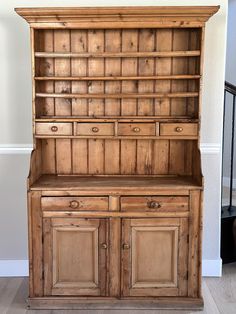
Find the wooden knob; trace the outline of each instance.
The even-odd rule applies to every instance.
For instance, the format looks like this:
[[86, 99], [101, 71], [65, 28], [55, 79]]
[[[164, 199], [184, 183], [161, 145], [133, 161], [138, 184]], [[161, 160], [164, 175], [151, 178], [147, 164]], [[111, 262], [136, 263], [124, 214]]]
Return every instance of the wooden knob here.
[[161, 207], [160, 203], [159, 203], [155, 201], [149, 201], [151, 202], [147, 202], [149, 203], [147, 204], [149, 208], [160, 208]]
[[52, 132], [57, 132], [58, 131], [58, 127], [56, 126], [52, 126], [51, 129]]
[[106, 249], [108, 248], [106, 247], [108, 247], [106, 243], [102, 243], [101, 246], [101, 248]]
[[136, 133], [140, 132], [141, 129], [139, 127], [135, 127], [134, 126], [133, 131]]
[[126, 243], [123, 244], [123, 249], [129, 249], [130, 247], [130, 245]]
[[74, 200], [72, 201], [71, 201], [69, 206], [74, 209], [79, 207], [79, 202], [75, 200]]
[[92, 132], [96, 133], [99, 132], [99, 128], [97, 127], [93, 127], [92, 130]]
[[183, 130], [183, 128], [181, 127], [176, 127], [175, 131], [176, 129], [176, 132], [182, 132]]

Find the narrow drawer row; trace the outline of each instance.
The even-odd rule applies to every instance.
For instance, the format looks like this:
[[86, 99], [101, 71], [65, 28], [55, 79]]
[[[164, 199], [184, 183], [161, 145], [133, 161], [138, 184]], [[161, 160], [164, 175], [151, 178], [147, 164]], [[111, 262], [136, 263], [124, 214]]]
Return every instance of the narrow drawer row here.
[[193, 137], [198, 135], [198, 123], [172, 123], [156, 122], [138, 123], [130, 122], [132, 123], [122, 122], [105, 122], [99, 123], [75, 122], [71, 123], [65, 122], [36, 122], [36, 135], [43, 136], [86, 136], [90, 137], [105, 136], [132, 136], [136, 137], [141, 136], [188, 136]]
[[[188, 211], [188, 197], [186, 196], [121, 196], [118, 200], [116, 208], [117, 211], [127, 211], [144, 212], [149, 211], [154, 212], [163, 210], [172, 212], [177, 211]], [[114, 208], [111, 209], [109, 205], [109, 197], [105, 196], [104, 197], [96, 196], [79, 196], [73, 197], [42, 197], [41, 199], [42, 209], [52, 211], [105, 211], [114, 210]]]

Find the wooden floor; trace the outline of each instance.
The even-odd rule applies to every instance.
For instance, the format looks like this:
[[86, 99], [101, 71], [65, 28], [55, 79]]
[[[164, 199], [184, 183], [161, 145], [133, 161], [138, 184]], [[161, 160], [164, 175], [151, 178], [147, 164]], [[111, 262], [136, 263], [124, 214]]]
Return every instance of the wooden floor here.
[[146, 314], [144, 313], [153, 314], [155, 313], [166, 314], [170, 313], [175, 314], [185, 313], [184, 314], [196, 313], [218, 314], [218, 313], [225, 314], [236, 314], [236, 263], [223, 266], [223, 278], [204, 278], [203, 283], [203, 292], [205, 304], [204, 311], [192, 312], [187, 311], [153, 310], [138, 311], [130, 310], [101, 310], [95, 311], [89, 310], [85, 311], [73, 310], [26, 310], [26, 302], [28, 285], [27, 278], [0, 278], [0, 314], [39, 314], [73, 314], [77, 313], [82, 314], [114, 314]]

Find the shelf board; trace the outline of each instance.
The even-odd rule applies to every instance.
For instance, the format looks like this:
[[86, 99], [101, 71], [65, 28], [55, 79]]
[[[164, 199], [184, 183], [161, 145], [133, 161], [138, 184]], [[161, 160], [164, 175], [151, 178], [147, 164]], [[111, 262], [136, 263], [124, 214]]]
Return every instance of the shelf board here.
[[164, 136], [158, 135], [148, 136], [144, 135], [140, 136], [140, 135], [127, 136], [111, 135], [113, 136], [99, 135], [57, 135], [59, 136], [53, 135], [34, 135], [34, 138], [43, 139], [51, 139], [49, 138], [56, 139], [100, 139], [121, 140], [133, 139], [138, 140], [165, 140], [197, 140], [198, 136], [197, 135], [193, 136], [182, 135], [170, 136]]
[[70, 99], [77, 98], [96, 99], [100, 99], [104, 98], [109, 99], [113, 99], [126, 98], [130, 99], [147, 98], [181, 98], [194, 97], [198, 97], [200, 93], [196, 92], [181, 92], [177, 93], [131, 93], [109, 94], [83, 94], [73, 93], [75, 94], [67, 93], [36, 93], [36, 97], [47, 98], [67, 98], [65, 99], [72, 98]]
[[106, 76], [108, 77], [100, 76], [78, 76], [80, 77], [74, 76], [54, 76], [46, 77], [48, 76], [38, 77], [33, 78], [37, 81], [118, 81], [139, 80], [186, 80], [196, 80], [202, 77], [200, 76], [202, 75], [160, 75], [158, 76], [127, 76], [129, 77], [121, 76]]
[[191, 122], [196, 122], [200, 121], [196, 118], [193, 118], [185, 116], [179, 116], [174, 117], [166, 116], [95, 116], [42, 116], [40, 117], [35, 119], [35, 122], [57, 122], [55, 121], [62, 122], [98, 122], [96, 123], [103, 122], [117, 122], [115, 121], [122, 122], [159, 122], [157, 121], [164, 122]]
[[172, 51], [150, 52], [146, 52], [148, 51], [142, 52], [108, 52], [94, 53], [88, 52], [84, 53], [62, 52], [35, 52], [35, 57], [42, 58], [108, 58], [106, 57], [113, 58], [131, 58], [138, 57], [136, 58], [143, 57], [141, 58], [156, 57], [185, 57], [200, 56], [201, 52], [200, 50], [191, 50], [189, 51]]
[[43, 175], [31, 186], [31, 190], [64, 190], [68, 191], [73, 190], [77, 190], [90, 193], [96, 191], [100, 193], [117, 193], [122, 194], [122, 192], [131, 192], [138, 189], [138, 193], [142, 196], [142, 192], [149, 192], [153, 190], [164, 190], [171, 189], [175, 190], [184, 189], [188, 190], [191, 189], [201, 188], [191, 176], [156, 176], [152, 177], [148, 176], [87, 176], [66, 175], [66, 176], [49, 175]]

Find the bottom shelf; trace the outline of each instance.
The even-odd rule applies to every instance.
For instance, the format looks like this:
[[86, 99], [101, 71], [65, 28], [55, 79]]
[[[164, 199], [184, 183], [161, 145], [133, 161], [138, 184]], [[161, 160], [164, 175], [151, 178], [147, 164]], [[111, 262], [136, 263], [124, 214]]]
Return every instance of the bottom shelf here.
[[115, 176], [89, 176], [59, 175], [43, 175], [29, 188], [32, 190], [77, 190], [85, 192], [90, 192], [118, 193], [127, 192], [132, 193], [132, 191], [147, 192], [151, 192], [155, 190], [181, 190], [202, 189], [202, 187], [192, 176], [171, 176], [153, 177]]

